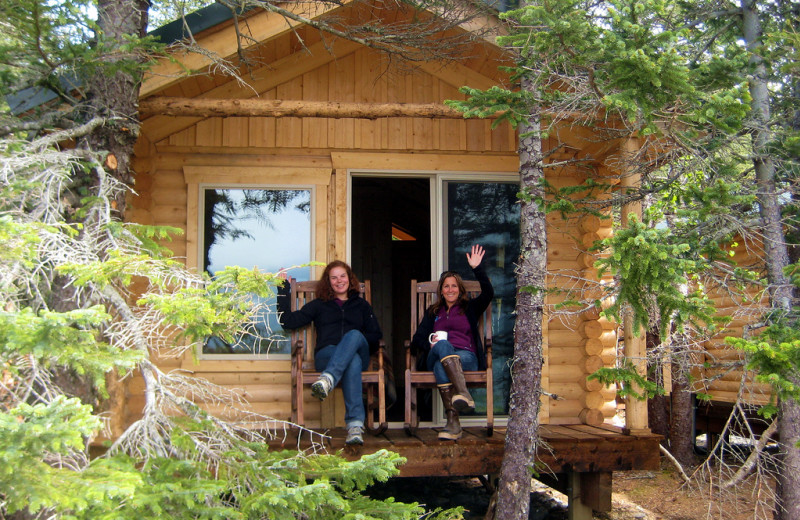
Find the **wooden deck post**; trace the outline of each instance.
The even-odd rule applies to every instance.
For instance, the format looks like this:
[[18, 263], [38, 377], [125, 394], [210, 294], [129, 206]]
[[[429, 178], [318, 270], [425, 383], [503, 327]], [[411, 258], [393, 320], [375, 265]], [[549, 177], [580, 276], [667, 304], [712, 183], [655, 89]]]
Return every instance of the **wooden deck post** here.
[[[628, 310], [624, 311], [622, 318], [624, 334], [623, 338], [624, 352], [625, 357], [633, 363], [638, 373], [644, 376], [646, 372], [646, 353], [644, 331], [638, 331], [634, 330], [632, 311]], [[646, 400], [640, 400], [629, 396], [626, 400], [626, 432], [634, 434], [651, 433], [648, 425], [647, 404]], [[639, 187], [641, 180], [640, 174], [627, 165], [632, 162], [633, 156], [637, 153], [639, 146], [636, 139], [628, 139], [621, 148], [621, 162], [624, 166], [620, 170], [621, 176], [620, 185], [623, 190], [628, 187], [633, 188]], [[641, 202], [635, 201], [624, 205], [622, 209], [621, 223], [625, 227], [628, 223], [628, 216], [632, 214], [641, 220], [642, 212]]]
[[593, 515], [592, 508], [585, 503], [583, 499], [582, 481], [581, 477], [582, 473], [574, 471], [567, 472], [567, 482], [566, 493], [568, 500], [568, 520], [593, 520]]

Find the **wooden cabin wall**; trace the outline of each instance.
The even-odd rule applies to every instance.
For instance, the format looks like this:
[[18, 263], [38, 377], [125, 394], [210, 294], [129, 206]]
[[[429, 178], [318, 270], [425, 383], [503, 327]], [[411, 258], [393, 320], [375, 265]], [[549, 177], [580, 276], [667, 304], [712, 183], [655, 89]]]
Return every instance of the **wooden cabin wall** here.
[[[364, 167], [374, 171], [483, 172], [515, 172], [518, 164], [515, 131], [505, 123], [492, 131], [490, 120], [452, 120], [401, 118], [368, 120], [312, 118], [220, 117], [205, 118], [154, 116], [145, 120], [136, 153], [136, 197], [131, 197], [128, 218], [139, 223], [175, 226], [186, 233], [165, 244], [191, 268], [197, 268], [199, 183], [305, 185], [315, 186], [315, 259], [323, 262], [345, 257], [347, 249], [348, 210], [347, 169]], [[375, 52], [340, 41], [336, 58], [278, 46], [263, 55], [273, 62], [249, 78], [261, 99], [368, 102], [435, 103], [464, 97], [457, 91], [459, 85], [488, 86], [496, 81], [458, 64], [445, 69], [428, 65], [412, 74], [386, 65]], [[570, 317], [549, 317], [545, 324], [543, 387], [565, 399], [544, 401], [540, 418], [541, 424], [596, 424], [615, 415], [615, 390], [585, 379], [599, 367], [615, 365], [616, 332], [613, 325], [588, 312]], [[256, 412], [284, 421], [290, 417], [290, 363], [288, 359], [201, 359], [198, 363], [190, 352], [178, 357], [164, 353], [155, 360], [164, 372], [178, 369], [199, 375], [246, 398]], [[550, 285], [570, 285], [569, 271], [585, 277], [593, 275], [593, 257], [587, 253], [587, 242], [610, 233], [610, 223], [593, 217], [568, 221], [548, 216], [548, 264]], [[164, 96], [251, 97], [255, 94], [219, 77], [196, 76], [159, 92]], [[344, 406], [340, 391], [323, 406], [306, 391], [306, 424], [311, 427], [343, 425]], [[133, 378], [127, 386], [126, 424], [140, 417], [144, 401], [142, 378]], [[549, 181], [561, 187], [584, 181], [585, 175], [563, 169], [546, 172]], [[482, 69], [496, 69], [496, 63], [486, 59]], [[210, 410], [225, 413], [224, 407], [208, 405]], [[547, 304], [556, 304], [559, 296], [548, 296]], [[319, 50], [318, 42], [308, 41], [309, 48]]]
[[[702, 350], [695, 358], [699, 367], [706, 363], [710, 365], [744, 360], [743, 352], [725, 343], [725, 336], [742, 337], [745, 331], [745, 326], [759, 322], [768, 305], [767, 295], [761, 292], [760, 288], [753, 286], [746, 289], [747, 301], [735, 294], [738, 288], [715, 284], [709, 287], [708, 295], [714, 302], [718, 315], [730, 317], [731, 321], [718, 334], [702, 343]], [[754, 372], [744, 374], [742, 370], [695, 368], [695, 391], [710, 394], [713, 400], [731, 403], [736, 401], [743, 378], [746, 384], [742, 395], [744, 402], [755, 405], [764, 405], [769, 401], [770, 385], [754, 381]], [[730, 250], [735, 266], [762, 272], [764, 268], [763, 249], [760, 243], [744, 239], [740, 237]]]
[[[547, 400], [548, 424], [599, 424], [614, 417], [616, 413], [616, 389], [586, 378], [601, 367], [614, 367], [616, 363], [617, 329], [616, 325], [601, 317], [595, 308], [588, 311], [573, 308], [557, 308], [558, 304], [568, 300], [583, 300], [587, 298], [601, 298], [596, 286], [599, 282], [594, 264], [598, 257], [588, 251], [595, 241], [610, 235], [612, 220], [590, 215], [566, 217], [557, 212], [547, 215], [548, 231], [547, 244], [548, 289], [554, 290], [546, 297], [547, 315], [545, 319], [546, 355], [546, 379], [542, 379], [544, 388], [561, 398]], [[586, 180], [586, 175], [562, 168], [548, 174], [547, 178], [554, 189], [578, 186]]]

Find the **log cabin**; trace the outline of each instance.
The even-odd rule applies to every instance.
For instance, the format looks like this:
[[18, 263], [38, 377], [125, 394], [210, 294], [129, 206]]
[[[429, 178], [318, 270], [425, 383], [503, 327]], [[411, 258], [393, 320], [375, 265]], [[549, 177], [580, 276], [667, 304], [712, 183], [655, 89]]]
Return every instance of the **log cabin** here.
[[[327, 35], [310, 26], [291, 23], [278, 13], [254, 12], [234, 23], [229, 9], [216, 3], [187, 17], [197, 43], [217, 56], [235, 61], [244, 49], [251, 65], [240, 64], [241, 82], [220, 73], [206, 55], [177, 51], [157, 63], [144, 78], [140, 93], [141, 132], [135, 155], [135, 192], [129, 199], [128, 220], [144, 224], [171, 225], [185, 232], [166, 245], [191, 268], [212, 272], [228, 264], [271, 271], [293, 266], [289, 274], [299, 280], [315, 280], [321, 271], [306, 264], [344, 259], [372, 286], [372, 303], [383, 329], [396, 396], [403, 396], [404, 343], [410, 332], [410, 281], [436, 279], [442, 270], [468, 271], [463, 252], [475, 242], [487, 248], [485, 264], [496, 291], [493, 306], [493, 406], [497, 434], [489, 437], [480, 428], [481, 416], [464, 418], [467, 434], [456, 443], [437, 441], [435, 429], [445, 422], [437, 398], [421, 411], [421, 429], [411, 438], [402, 429], [402, 401], [389, 408], [389, 430], [344, 453], [354, 457], [382, 448], [394, 449], [408, 458], [400, 476], [497, 474], [503, 451], [503, 426], [508, 415], [515, 298], [515, 262], [519, 249], [517, 133], [506, 122], [494, 127], [492, 119], [465, 119], [443, 103], [449, 99], [463, 99], [462, 85], [484, 89], [509, 82], [500, 67], [510, 59], [489, 37], [470, 41], [459, 60], [403, 63], [360, 43]], [[591, 311], [567, 316], [548, 316], [543, 323], [544, 359], [542, 388], [560, 398], [544, 398], [540, 409], [541, 438], [551, 447], [540, 458], [556, 477], [554, 484], [568, 491], [573, 518], [591, 518], [591, 510], [609, 510], [612, 471], [659, 468], [658, 437], [648, 430], [646, 403], [626, 402], [624, 424], [617, 424], [618, 401], [615, 389], [586, 378], [600, 367], [613, 367], [619, 355], [643, 362], [644, 339], [620, 333], [617, 325]], [[265, 326], [275, 339], [264, 345], [233, 346], [211, 339], [180, 358], [164, 354], [157, 359], [162, 370], [182, 370], [239, 392], [256, 412], [284, 421], [292, 417], [290, 346], [274, 315], [266, 315]], [[619, 179], [623, 188], [638, 181], [618, 166], [641, 145], [634, 139], [600, 139], [585, 126], [565, 122], [543, 142], [547, 182], [556, 187], [576, 186], [595, 176]], [[590, 244], [611, 233], [611, 220], [591, 216], [569, 219], [549, 215], [547, 261], [550, 287], [566, 287], [576, 278], [597, 278]], [[305, 426], [329, 432], [331, 449], [343, 449], [343, 401], [339, 392], [321, 404], [308, 393], [304, 396]], [[408, 16], [387, 6], [347, 2], [298, 14], [314, 20], [335, 16], [355, 20]], [[128, 380], [124, 405], [113, 421], [117, 434], [141, 415], [144, 402], [142, 379]], [[165, 42], [185, 38], [181, 20], [153, 32]], [[488, 16], [473, 23], [500, 27]], [[564, 295], [552, 294], [546, 303], [555, 305]], [[247, 40], [237, 39], [237, 30], [246, 31]], [[481, 394], [475, 394], [480, 416]]]

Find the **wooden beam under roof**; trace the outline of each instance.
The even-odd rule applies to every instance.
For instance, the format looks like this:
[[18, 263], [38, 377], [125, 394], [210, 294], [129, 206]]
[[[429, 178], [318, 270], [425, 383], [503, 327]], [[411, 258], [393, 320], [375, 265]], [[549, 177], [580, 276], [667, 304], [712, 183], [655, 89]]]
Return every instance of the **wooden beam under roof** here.
[[375, 119], [394, 117], [405, 117], [459, 119], [465, 118], [462, 113], [445, 105], [436, 103], [386, 103], [286, 100], [273, 100], [256, 98], [246, 99], [215, 99], [160, 97], [152, 97], [140, 102], [140, 112], [144, 114], [155, 113], [167, 116], [225, 117], [294, 117]]

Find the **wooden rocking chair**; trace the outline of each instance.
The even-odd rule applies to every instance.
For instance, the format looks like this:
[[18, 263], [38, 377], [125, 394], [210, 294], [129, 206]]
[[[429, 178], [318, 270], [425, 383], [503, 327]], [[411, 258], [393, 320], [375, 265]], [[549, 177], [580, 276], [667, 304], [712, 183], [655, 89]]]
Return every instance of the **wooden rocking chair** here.
[[[314, 347], [316, 343], [316, 334], [313, 324], [291, 331], [291, 348], [292, 422], [304, 427], [304, 386], [310, 386], [319, 378], [321, 373], [315, 369], [314, 358]], [[369, 369], [362, 372], [362, 382], [365, 388], [366, 398], [365, 409], [366, 413], [365, 424], [366, 431], [378, 435], [387, 429], [385, 393], [385, 374], [384, 367], [385, 345], [381, 339], [377, 355], [372, 355]], [[289, 278], [290, 290], [291, 311], [297, 310], [307, 303], [315, 299], [316, 281], [299, 281]], [[368, 280], [361, 283], [360, 295], [371, 303], [371, 290], [370, 283]]]
[[[406, 339], [405, 344], [406, 361], [405, 378], [405, 431], [412, 436], [419, 424], [417, 401], [417, 390], [421, 388], [437, 388], [433, 372], [417, 370], [417, 357], [411, 353], [411, 341]], [[464, 371], [464, 376], [468, 387], [486, 388], [486, 415], [488, 435], [493, 435], [493, 397], [492, 346], [492, 308], [490, 304], [479, 320], [479, 332], [482, 338], [486, 355], [487, 366], [486, 370], [473, 371]], [[411, 338], [415, 333], [418, 325], [428, 307], [436, 301], [438, 281], [419, 282], [411, 280]], [[469, 297], [473, 297], [480, 293], [480, 286], [478, 281], [463, 281]]]

